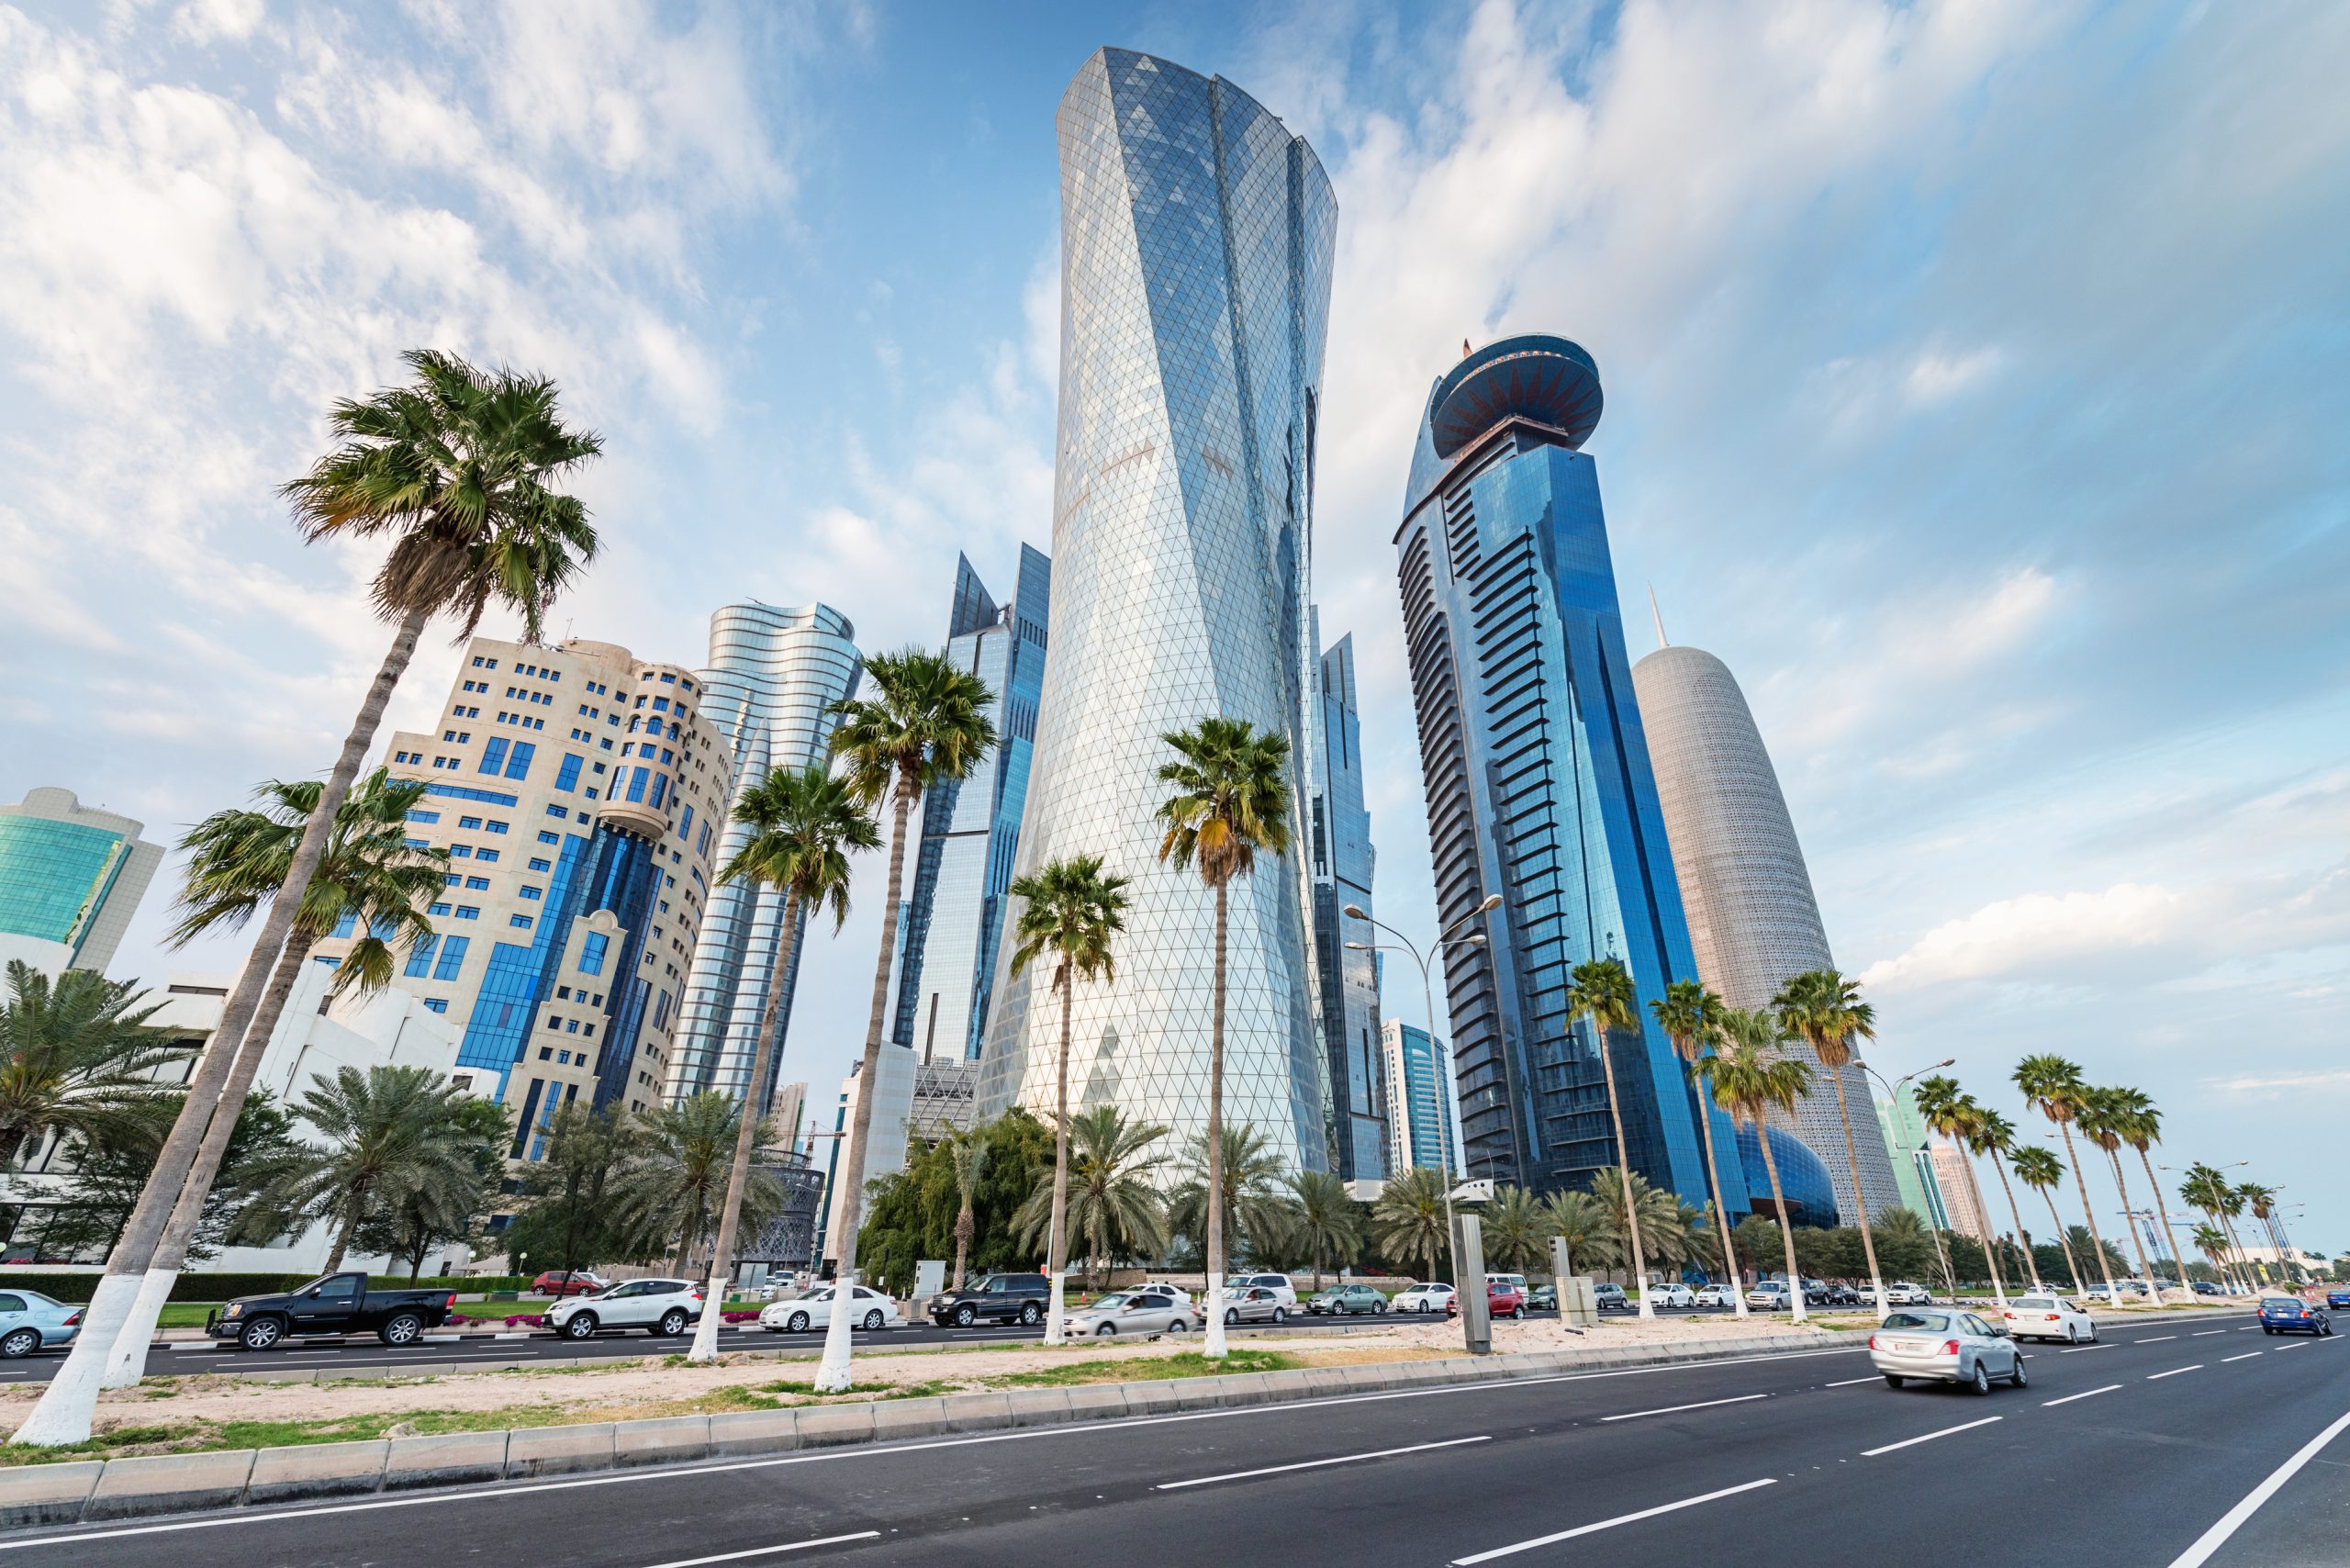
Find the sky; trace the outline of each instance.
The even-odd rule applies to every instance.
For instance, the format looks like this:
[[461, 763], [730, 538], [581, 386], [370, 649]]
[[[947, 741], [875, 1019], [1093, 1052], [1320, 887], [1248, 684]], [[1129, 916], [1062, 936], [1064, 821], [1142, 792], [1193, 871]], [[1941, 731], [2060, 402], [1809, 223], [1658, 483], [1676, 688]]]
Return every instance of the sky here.
[[[1233, 80], [1311, 140], [1341, 213], [1324, 392], [1314, 580], [1326, 637], [1356, 636], [1382, 916], [1415, 931], [1434, 918], [1392, 545], [1418, 407], [1464, 341], [1555, 330], [1596, 356], [1608, 409], [1594, 439], [1633, 656], [1648, 652], [1651, 586], [1673, 639], [1717, 653], [1740, 678], [1780, 771], [1838, 957], [1878, 1009], [1872, 1063], [1892, 1078], [1937, 1061], [2039, 1137], [2008, 1079], [2020, 1055], [2054, 1050], [2162, 1106], [2166, 1163], [2250, 1161], [2237, 1175], [2281, 1187], [2296, 1242], [2350, 1251], [2350, 1204], [2330, 1172], [2350, 1100], [2350, 7], [1921, 1], [1084, 5], [319, 6], [274, 0], [0, 6], [0, 799], [50, 784], [140, 819], [162, 841], [267, 778], [322, 771], [388, 638], [365, 608], [366, 550], [300, 544], [273, 491], [320, 450], [326, 405], [395, 380], [402, 350], [428, 345], [549, 374], [607, 450], [580, 481], [605, 549], [551, 624], [661, 660], [702, 663], [711, 610], [739, 598], [838, 606], [869, 650], [942, 641], [957, 550], [1008, 588], [1019, 542], [1048, 549], [1058, 307], [1055, 103], [1093, 48], [1136, 47]], [[867, 867], [840, 957], [808, 970], [784, 1075], [836, 1082], [861, 1037], [881, 876]], [[233, 969], [237, 947], [163, 948], [175, 861], [138, 914], [113, 973]], [[430, 722], [457, 662], [436, 636], [402, 685], [388, 723]], [[2101, 1230], [2121, 1205], [2092, 1169]]]

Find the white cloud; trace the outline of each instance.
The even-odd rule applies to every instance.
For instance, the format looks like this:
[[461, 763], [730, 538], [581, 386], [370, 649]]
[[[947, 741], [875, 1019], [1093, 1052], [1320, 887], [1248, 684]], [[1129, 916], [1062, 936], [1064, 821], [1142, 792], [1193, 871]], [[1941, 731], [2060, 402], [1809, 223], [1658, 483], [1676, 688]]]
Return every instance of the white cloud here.
[[191, 0], [173, 12], [173, 29], [177, 37], [199, 45], [223, 40], [240, 40], [250, 35], [261, 23], [265, 14], [263, 0]]
[[1920, 989], [1954, 982], [2042, 976], [2077, 977], [2087, 962], [2121, 950], [2142, 949], [2166, 943], [2179, 935], [2189, 912], [2181, 896], [2165, 887], [2121, 883], [2098, 892], [2037, 893], [1999, 901], [1931, 929], [1902, 954], [1870, 965], [1859, 978], [1865, 988], [1887, 991]]
[[2350, 1070], [2336, 1070], [2264, 1075], [2249, 1075], [2211, 1080], [2209, 1087], [2225, 1093], [2274, 1095], [2285, 1092], [2327, 1091], [2337, 1092], [2350, 1089]]

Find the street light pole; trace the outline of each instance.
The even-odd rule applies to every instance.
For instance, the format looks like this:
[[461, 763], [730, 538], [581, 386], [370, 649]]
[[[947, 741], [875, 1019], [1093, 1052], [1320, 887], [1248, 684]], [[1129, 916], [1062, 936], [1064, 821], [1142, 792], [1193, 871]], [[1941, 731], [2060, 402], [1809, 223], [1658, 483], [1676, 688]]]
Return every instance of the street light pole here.
[[[1945, 1059], [1912, 1072], [1897, 1081], [1887, 1083], [1881, 1072], [1863, 1060], [1860, 1064], [1867, 1073], [1887, 1088], [1888, 1099], [1894, 1109], [1897, 1126], [1899, 1123], [1900, 1104], [1898, 1095], [1901, 1089], [1924, 1073], [1954, 1065], [1955, 1058]], [[1927, 1218], [1953, 1301], [1956, 1297], [1955, 1272], [1940, 1227], [1930, 1224], [1933, 1215]], [[1971, 1191], [1969, 1196], [1975, 1209], [1979, 1223], [1988, 1226], [1979, 1191]], [[1995, 1292], [2003, 1308], [2006, 1300], [1997, 1267], [1992, 1265]], [[1915, 1155], [1924, 1149], [1912, 1150], [1904, 1143], [1904, 1157], [1912, 1159], [1915, 1170]], [[1932, 1179], [1930, 1164], [1929, 1169], [1920, 1173], [1921, 1181]], [[1973, 1187], [1973, 1172], [1970, 1165], [1968, 1169], [1969, 1183]], [[1986, 1242], [1986, 1262], [1992, 1243]], [[1852, 1175], [1857, 1188], [1858, 1175], [1856, 1170]]]

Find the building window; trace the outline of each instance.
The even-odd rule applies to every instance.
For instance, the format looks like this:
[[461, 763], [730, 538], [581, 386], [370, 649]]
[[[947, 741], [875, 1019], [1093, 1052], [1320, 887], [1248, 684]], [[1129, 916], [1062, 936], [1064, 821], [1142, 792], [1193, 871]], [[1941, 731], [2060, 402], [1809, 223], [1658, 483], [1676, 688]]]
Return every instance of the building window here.
[[492, 834], [503, 834], [508, 833], [510, 825], [508, 822], [499, 820], [491, 820], [486, 825], [486, 831]]
[[469, 906], [460, 905], [453, 911], [454, 918], [468, 920], [479, 919], [479, 912], [478, 906]]
[[433, 902], [429, 907], [429, 913], [435, 916], [447, 916], [451, 911], [451, 905], [446, 902]]
[[469, 944], [469, 938], [462, 935], [448, 936], [442, 944], [440, 958], [431, 977], [437, 980], [453, 980], [457, 979]]
[[538, 835], [538, 841], [543, 845], [554, 846], [560, 844], [560, 834], [551, 831], [541, 831]]
[[576, 754], [566, 754], [562, 762], [554, 786], [558, 790], [569, 792], [576, 788], [582, 767], [584, 759]]
[[515, 742], [512, 746], [510, 756], [506, 766], [504, 774], [506, 778], [519, 780], [526, 778], [535, 750], [533, 743]]
[[473, 876], [465, 878], [464, 886], [471, 890], [487, 890], [490, 885], [488, 879], [485, 877]]
[[500, 852], [495, 849], [480, 848], [476, 851], [476, 857], [478, 860], [487, 862], [497, 862], [500, 857]]
[[591, 932], [585, 936], [577, 965], [580, 972], [592, 975], [600, 974], [605, 961], [609, 939], [604, 934]]
[[[428, 1010], [437, 1014], [445, 1014], [449, 1004], [447, 999], [431, 998], [425, 1000], [423, 1004]], [[467, 1081], [459, 1080], [460, 1085]]]
[[568, 820], [569, 813], [566, 809], [558, 805], [550, 804], [545, 808], [546, 815], [560, 820]]
[[486, 775], [496, 775], [502, 769], [509, 742], [504, 737], [492, 737], [486, 744], [478, 771]]
[[438, 935], [427, 935], [418, 938], [412, 946], [403, 972], [408, 978], [421, 978], [429, 974], [439, 942]]
[[473, 846], [465, 845], [451, 845], [448, 850], [449, 856], [453, 858], [471, 858], [474, 853]]
[[536, 887], [524, 886], [520, 890], [520, 895], [523, 900], [537, 901], [542, 898], [542, 890]]
[[532, 916], [517, 913], [509, 916], [509, 925], [515, 928], [528, 930], [533, 925]]
[[533, 872], [545, 873], [551, 869], [551, 862], [543, 857], [532, 857], [528, 862], [528, 869]]
[[440, 814], [436, 812], [411, 810], [406, 813], [406, 820], [414, 823], [435, 823], [440, 821]]

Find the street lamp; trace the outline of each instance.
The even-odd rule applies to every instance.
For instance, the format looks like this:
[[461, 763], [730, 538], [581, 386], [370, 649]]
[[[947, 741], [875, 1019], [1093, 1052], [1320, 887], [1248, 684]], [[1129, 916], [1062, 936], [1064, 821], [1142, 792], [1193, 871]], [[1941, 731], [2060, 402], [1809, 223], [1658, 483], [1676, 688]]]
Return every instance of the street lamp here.
[[[1431, 1051], [1437, 1051], [1430, 960], [1452, 946], [1472, 946], [1485, 945], [1483, 934], [1458, 935], [1466, 926], [1501, 905], [1503, 897], [1495, 892], [1440, 935], [1426, 955], [1405, 935], [1353, 903], [1343, 906], [1344, 915], [1363, 921], [1396, 937], [1395, 943], [1345, 943], [1347, 949], [1365, 951], [1399, 951], [1409, 955], [1423, 975], [1424, 998]], [[1457, 1294], [1462, 1289], [1459, 1277], [1456, 1224], [1452, 1204], [1453, 1162], [1460, 1159], [1465, 1151], [1455, 1149], [1448, 1159], [1444, 1179], [1449, 1250]], [[1469, 1343], [1471, 1316], [1464, 1305], [1461, 1315], [1465, 1343]], [[1452, 1143], [1449, 1121], [1443, 1128], [1445, 1144]]]
[[[1898, 1081], [1889, 1083], [1879, 1071], [1863, 1060], [1858, 1062], [1863, 1070], [1886, 1088], [1889, 1101], [1897, 1113], [1895, 1125], [1898, 1126], [1899, 1091], [1914, 1080], [1925, 1073], [1954, 1065], [1955, 1058], [1946, 1058], [1910, 1073]], [[1941, 1227], [1930, 1225], [1929, 1229], [1934, 1238], [1938, 1258], [1942, 1264], [1953, 1298], [1957, 1295], [1954, 1269], [1942, 1240]], [[1905, 1157], [1911, 1159], [1915, 1170], [1918, 1156], [1924, 1152], [1923, 1148], [1913, 1149], [1905, 1144], [1901, 1147]], [[2006, 1297], [1994, 1271], [1994, 1282], [2000, 1304], [2004, 1306]], [[1972, 1195], [1980, 1223], [1982, 1216], [1981, 1195], [1977, 1193]], [[1920, 1172], [1921, 1185], [1932, 1181], [1931, 1171], [1930, 1168]], [[1859, 1177], [1856, 1170], [1852, 1175], [1857, 1191]], [[1933, 1216], [1930, 1215], [1926, 1218], [1930, 1222]]]

